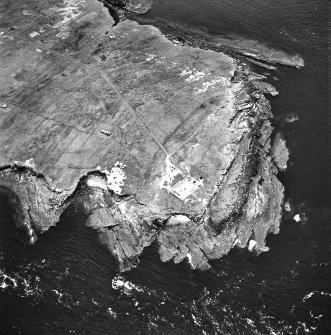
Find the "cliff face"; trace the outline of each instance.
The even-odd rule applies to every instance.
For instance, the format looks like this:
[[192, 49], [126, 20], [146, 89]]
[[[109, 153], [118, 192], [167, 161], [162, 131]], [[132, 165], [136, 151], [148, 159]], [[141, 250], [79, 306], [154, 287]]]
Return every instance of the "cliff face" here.
[[57, 222], [64, 209], [74, 201], [80, 201], [90, 215], [87, 224], [100, 231], [102, 238], [119, 261], [121, 270], [127, 270], [138, 263], [138, 257], [146, 246], [157, 240], [161, 259], [179, 262], [186, 258], [193, 268], [205, 269], [209, 267], [208, 260], [219, 258], [236, 245], [244, 247], [248, 244], [260, 251], [265, 251], [265, 237], [269, 232], [278, 233], [282, 209], [283, 187], [276, 178], [277, 168], [273, 162], [276, 150], [271, 150], [270, 139], [272, 129], [268, 120], [271, 116], [269, 103], [260, 90], [249, 77], [246, 69], [225, 54], [188, 47], [175, 45], [165, 38], [158, 29], [127, 20], [114, 27], [106, 8], [98, 1], [69, 0], [14, 2], [8, 0], [0, 4], [0, 106], [0, 184], [16, 193], [20, 198], [31, 240]]

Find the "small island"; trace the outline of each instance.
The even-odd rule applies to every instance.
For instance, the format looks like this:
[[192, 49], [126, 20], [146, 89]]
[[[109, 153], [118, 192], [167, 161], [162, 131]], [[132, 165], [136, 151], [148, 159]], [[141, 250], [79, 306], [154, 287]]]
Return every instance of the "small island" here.
[[[139, 24], [131, 20], [123, 20], [116, 25], [104, 3], [96, 0], [6, 1], [0, 3], [0, 185], [19, 198], [24, 219], [21, 223], [27, 229], [31, 242], [36, 242], [38, 235], [56, 225], [65, 209], [76, 202], [89, 216], [86, 224], [100, 232], [100, 237], [117, 260], [121, 271], [129, 270], [137, 265], [145, 247], [157, 242], [161, 260], [179, 262], [187, 260], [193, 269], [207, 270], [210, 266], [209, 261], [220, 258], [236, 246], [259, 252], [267, 251], [266, 236], [270, 233], [278, 233], [282, 214], [284, 188], [275, 175], [285, 168], [288, 155], [284, 140], [278, 138], [274, 141], [270, 104], [264, 93], [277, 94], [242, 62], [223, 53], [175, 44], [164, 36], [156, 27]], [[145, 11], [133, 0], [128, 2], [128, 8], [139, 13]], [[144, 6], [150, 6], [153, 1], [144, 1]]]

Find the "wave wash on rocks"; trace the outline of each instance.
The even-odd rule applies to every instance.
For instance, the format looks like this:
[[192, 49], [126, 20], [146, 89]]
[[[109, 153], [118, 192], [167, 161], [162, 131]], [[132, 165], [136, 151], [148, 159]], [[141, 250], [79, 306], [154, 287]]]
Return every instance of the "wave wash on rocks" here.
[[193, 269], [208, 269], [210, 260], [220, 258], [236, 245], [266, 252], [265, 239], [268, 233], [278, 233], [282, 213], [283, 187], [277, 179], [277, 157], [272, 153], [285, 151], [285, 147], [275, 150], [271, 144], [270, 105], [258, 86], [259, 78], [252, 80], [246, 67], [223, 53], [175, 45], [163, 36], [157, 28], [127, 20], [115, 26], [107, 10], [100, 2], [80, 0], [34, 1], [6, 1], [0, 3], [0, 74], [0, 184], [15, 193], [19, 198], [31, 241], [57, 223], [65, 208], [75, 201], [89, 216], [87, 225], [99, 231], [102, 238], [118, 261], [122, 272], [139, 264], [138, 256], [153, 242], [157, 242], [161, 259], [178, 263], [187, 258]]

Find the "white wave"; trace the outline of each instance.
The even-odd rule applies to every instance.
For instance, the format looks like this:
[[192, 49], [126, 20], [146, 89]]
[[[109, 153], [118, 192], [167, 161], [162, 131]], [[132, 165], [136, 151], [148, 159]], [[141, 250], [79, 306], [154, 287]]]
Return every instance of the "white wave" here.
[[41, 291], [37, 284], [40, 282], [40, 277], [38, 276], [33, 277], [29, 276], [24, 277], [18, 273], [14, 273], [8, 274], [4, 272], [4, 271], [0, 269], [0, 289], [4, 290], [7, 289], [11, 289], [18, 290], [18, 295], [22, 297], [41, 295]]
[[107, 182], [107, 188], [111, 190], [116, 194], [120, 195], [122, 193], [122, 189], [124, 185], [124, 180], [126, 179], [125, 170], [124, 170], [126, 166], [124, 163], [117, 161], [114, 165], [110, 172], [106, 169], [100, 171], [105, 174]]
[[129, 294], [133, 291], [139, 292], [143, 292], [144, 291], [140, 286], [136, 285], [129, 281], [125, 280], [125, 278], [121, 276], [116, 276], [112, 281], [112, 288], [115, 290], [122, 290], [125, 294]]
[[309, 311], [311, 318], [315, 319], [319, 319], [318, 320], [322, 317], [323, 317], [323, 314], [315, 315], [311, 312], [313, 311]]
[[312, 297], [312, 295], [316, 294], [320, 294], [326, 296], [330, 296], [331, 298], [331, 293], [322, 291], [313, 291], [307, 294], [303, 297], [302, 302], [304, 302], [308, 299]]
[[18, 280], [5, 273], [0, 269], [0, 279], [1, 281], [0, 288], [4, 289], [8, 287], [16, 288], [18, 286], [17, 281]]
[[113, 311], [111, 307], [108, 307], [107, 309], [107, 313], [114, 318], [117, 318], [117, 313], [114, 311]]
[[64, 294], [55, 289], [52, 289], [52, 290], [58, 297], [58, 303], [62, 303], [62, 301], [61, 300]]

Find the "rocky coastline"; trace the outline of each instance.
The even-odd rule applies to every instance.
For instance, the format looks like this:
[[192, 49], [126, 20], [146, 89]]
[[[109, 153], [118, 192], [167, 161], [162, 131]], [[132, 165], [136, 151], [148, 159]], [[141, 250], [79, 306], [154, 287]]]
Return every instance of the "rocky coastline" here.
[[[137, 265], [145, 247], [157, 242], [161, 260], [178, 263], [187, 260], [193, 269], [210, 269], [210, 261], [224, 256], [234, 247], [247, 247], [250, 251], [263, 252], [268, 250], [265, 240], [268, 233], [279, 233], [285, 190], [276, 177], [278, 170], [285, 170], [288, 154], [284, 140], [273, 135], [271, 108], [265, 94], [277, 95], [277, 91], [240, 61], [219, 52], [175, 44], [165, 37], [157, 28], [127, 20], [115, 23], [101, 1], [56, 1], [51, 5], [35, 0], [33, 5], [18, 1], [14, 4], [9, 1], [0, 6], [1, 29], [0, 40], [4, 47], [0, 57], [4, 61], [0, 68], [0, 129], [0, 185], [18, 195], [24, 219], [20, 224], [27, 229], [31, 243], [37, 243], [38, 235], [56, 225], [65, 209], [75, 203], [90, 216], [85, 224], [100, 232], [100, 237], [117, 260], [121, 271], [126, 271]], [[126, 8], [140, 14], [149, 8], [153, 1], [126, 1]]]
[[188, 45], [207, 50], [213, 50], [217, 52], [223, 52], [243, 62], [247, 62], [272, 71], [277, 70], [277, 66], [286, 66], [299, 69], [304, 66], [304, 60], [297, 54], [290, 54], [281, 50], [276, 50], [258, 41], [250, 39], [246, 39], [240, 36], [222, 35], [215, 36], [210, 34], [205, 30], [172, 22], [166, 22], [161, 19], [150, 19], [143, 16], [137, 16], [136, 14], [125, 11], [123, 15], [142, 24], [149, 24], [154, 26], [161, 30], [164, 35], [178, 45]]

